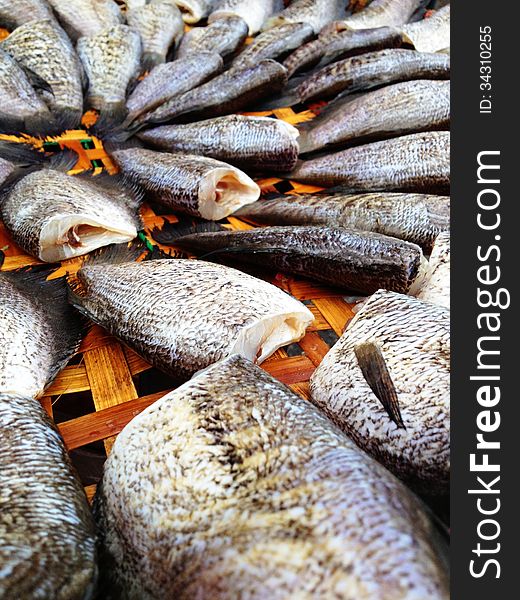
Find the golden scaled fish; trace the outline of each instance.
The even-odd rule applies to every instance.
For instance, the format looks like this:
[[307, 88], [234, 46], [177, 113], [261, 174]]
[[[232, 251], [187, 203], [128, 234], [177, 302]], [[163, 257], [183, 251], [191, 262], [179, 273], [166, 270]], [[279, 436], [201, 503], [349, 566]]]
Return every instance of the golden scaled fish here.
[[119, 435], [108, 458], [94, 504], [100, 539], [102, 581], [110, 596], [130, 600], [154, 600], [203, 598], [271, 600], [330, 598], [365, 600], [448, 600], [449, 588], [444, 546], [418, 499], [397, 479], [358, 448], [308, 402], [242, 357], [231, 356], [203, 371], [135, 417]]
[[450, 311], [446, 308], [393, 292], [380, 290], [370, 297], [348, 325], [340, 339], [327, 354], [312, 376], [310, 382], [311, 400], [364, 450], [419, 492], [432, 495], [447, 494], [449, 490], [450, 462]]
[[128, 263], [128, 248], [115, 248], [111, 251], [104, 251], [97, 257], [90, 255], [78, 273], [76, 281], [71, 281], [71, 301], [80, 311], [131, 347], [153, 365], [178, 380], [185, 380], [195, 372], [231, 354], [236, 353], [260, 363], [281, 347], [301, 339], [313, 319], [312, 313], [301, 303], [271, 284], [231, 268], [202, 261], [183, 259], [167, 259]]
[[241, 206], [256, 201], [260, 195], [260, 187], [245, 173], [226, 163], [207, 157], [187, 154], [159, 152], [140, 148], [131, 148], [114, 151], [111, 156], [124, 176], [143, 188], [155, 201], [173, 210], [210, 220], [219, 220], [231, 214]]

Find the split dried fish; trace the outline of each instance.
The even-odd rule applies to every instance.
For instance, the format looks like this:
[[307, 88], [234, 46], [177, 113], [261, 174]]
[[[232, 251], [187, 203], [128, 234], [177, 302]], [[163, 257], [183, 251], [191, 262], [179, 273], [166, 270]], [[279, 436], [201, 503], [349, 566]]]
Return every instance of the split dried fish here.
[[365, 54], [340, 61], [326, 66], [310, 76], [297, 87], [296, 94], [300, 101], [306, 101], [330, 98], [344, 91], [349, 93], [361, 91], [395, 82], [406, 81], [417, 79], [450, 79], [450, 57], [444, 54], [430, 53], [424, 53], [401, 48], [394, 48]]
[[169, 125], [146, 130], [138, 134], [139, 139], [161, 150], [203, 155], [224, 161], [240, 167], [263, 171], [288, 171], [295, 167], [299, 151], [298, 130], [287, 122], [266, 117], [251, 117], [239, 115], [230, 115], [187, 124]]
[[313, 37], [314, 33], [311, 26], [305, 23], [289, 23], [281, 26], [274, 27], [260, 34], [244, 49], [240, 53], [234, 60], [232, 64], [234, 68], [241, 68], [254, 65], [260, 60], [269, 58], [276, 59], [290, 51], [299, 47]]
[[346, 192], [381, 191], [396, 191], [445, 194], [449, 193], [450, 179], [450, 131], [434, 131], [423, 133], [418, 133], [355, 147], [314, 159], [299, 162], [295, 169], [288, 175], [289, 179], [325, 186], [339, 185]]
[[78, 57], [67, 35], [55, 21], [48, 20], [32, 21], [17, 28], [1, 43], [2, 48], [10, 54], [16, 61], [36, 74], [49, 84], [51, 91], [41, 90], [39, 94], [47, 104], [60, 125], [60, 131], [77, 128], [80, 124], [83, 110], [82, 67]]
[[260, 30], [267, 19], [280, 7], [280, 0], [256, 0], [252, 2], [249, 0], [220, 0], [209, 16], [208, 21], [210, 23], [222, 17], [238, 16], [245, 20], [248, 26], [248, 30], [249, 35], [254, 35]]
[[148, 71], [156, 65], [165, 62], [168, 51], [171, 45], [176, 45], [182, 37], [184, 32], [184, 22], [180, 12], [173, 0], [152, 0], [144, 6], [126, 11], [126, 18], [128, 25], [140, 33], [142, 44], [142, 64], [143, 70]]
[[423, 131], [450, 129], [450, 81], [415, 80], [387, 86], [356, 97], [348, 96], [331, 104], [315, 119], [300, 126], [300, 151], [304, 153], [339, 145], [378, 140]]
[[224, 57], [234, 53], [242, 46], [247, 36], [248, 28], [246, 21], [240, 17], [236, 16], [231, 16], [224, 18], [220, 18], [204, 27], [196, 27], [187, 32], [183, 38], [176, 54], [177, 58], [184, 57], [190, 57], [193, 53], [206, 52], [210, 52], [217, 53]]
[[450, 237], [449, 232], [444, 232], [437, 237], [429, 261], [429, 269], [427, 273], [426, 278], [417, 295], [419, 299], [437, 304], [446, 308], [450, 309]]
[[172, 209], [195, 216], [213, 220], [220, 220], [244, 205], [256, 201], [260, 194], [260, 189], [250, 177], [235, 167], [217, 160], [196, 155], [167, 153], [137, 148], [113, 151], [112, 156], [122, 173], [132, 181], [145, 189], [154, 200]]
[[420, 194], [381, 193], [351, 194], [329, 192], [324, 194], [284, 195], [259, 201], [243, 207], [234, 213], [235, 217], [266, 225], [327, 225], [333, 227], [343, 227], [363, 231], [371, 231], [412, 242], [422, 247], [424, 252], [430, 254], [437, 235], [450, 228], [450, 197]]
[[58, 169], [37, 167], [27, 174], [27, 169], [21, 169], [11, 174], [0, 195], [0, 213], [6, 227], [17, 244], [30, 254], [46, 262], [54, 262], [85, 254], [101, 246], [133, 240], [141, 224], [138, 213], [141, 197], [139, 193], [118, 179], [105, 175], [94, 177], [87, 175], [68, 176], [64, 171], [71, 163]]
[[[193, 251], [209, 260], [254, 264], [324, 282], [328, 284], [364, 294], [372, 293], [382, 288], [405, 293], [412, 293], [422, 285], [428, 264], [419, 246], [394, 238], [376, 233], [323, 226], [276, 226], [234, 231], [177, 231], [177, 238], [171, 241], [178, 247]], [[175, 236], [175, 225], [169, 229], [165, 230]], [[164, 238], [156, 235], [155, 239], [164, 242]]]
[[235, 355], [210, 367], [142, 412], [119, 434], [107, 462], [94, 504], [100, 535], [107, 586], [116, 596], [129, 599], [206, 598], [233, 599], [342, 598], [400, 600], [416, 598], [447, 600], [449, 594], [443, 544], [417, 498], [387, 471], [362, 452], [309, 403], [257, 367]]
[[152, 123], [165, 122], [189, 114], [191, 120], [234, 113], [261, 99], [282, 89], [287, 82], [287, 76], [286, 69], [280, 64], [270, 59], [266, 59], [253, 66], [240, 69], [230, 69], [198, 87], [179, 95], [162, 105], [146, 116], [145, 121]]
[[2, 568], [0, 580], [0, 597], [5, 598], [79, 598], [93, 598], [97, 575], [94, 522], [82, 485], [72, 465], [60, 435], [38, 401], [11, 393], [0, 393], [0, 435], [2, 439], [0, 451], [0, 562]]
[[281, 347], [299, 340], [313, 320], [313, 315], [304, 305], [273, 285], [231, 268], [202, 261], [179, 259], [136, 262], [117, 262], [109, 252], [99, 256], [100, 263], [90, 257], [78, 273], [78, 281], [72, 284], [71, 301], [80, 311], [131, 347], [157, 368], [178, 379], [187, 379], [195, 372], [235, 352], [260, 363]]
[[173, 61], [158, 65], [138, 84], [127, 100], [126, 105], [128, 111], [127, 122], [131, 122], [141, 115], [154, 109], [161, 104], [180, 94], [198, 86], [222, 70], [223, 61], [219, 54], [206, 52], [199, 52]]
[[[450, 313], [447, 309], [403, 295], [381, 290], [369, 298], [347, 327], [341, 338], [327, 354], [310, 379], [312, 401], [364, 450], [417, 490], [424, 493], [439, 494], [447, 493], [449, 489], [450, 457], [450, 420], [449, 405], [450, 375]], [[381, 360], [386, 366], [387, 373], [381, 370]]]
[[95, 109], [99, 112], [97, 127], [104, 127], [119, 123], [123, 120], [126, 113], [125, 101], [128, 86], [138, 75], [140, 71], [140, 62], [142, 47], [140, 36], [138, 32], [125, 25], [116, 25], [96, 35], [81, 38], [77, 44], [77, 50], [84, 67], [89, 83], [87, 102], [88, 106]]

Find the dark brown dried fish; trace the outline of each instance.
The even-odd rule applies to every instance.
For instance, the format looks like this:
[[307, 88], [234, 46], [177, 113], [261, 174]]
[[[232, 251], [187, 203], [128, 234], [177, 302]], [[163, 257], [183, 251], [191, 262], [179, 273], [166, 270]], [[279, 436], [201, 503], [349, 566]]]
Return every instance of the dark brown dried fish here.
[[386, 48], [400, 47], [407, 43], [401, 32], [391, 28], [383, 27], [374, 29], [358, 30], [343, 30], [322, 34], [317, 38], [300, 47], [287, 57], [283, 63], [290, 77], [300, 69], [310, 67], [319, 62], [323, 66], [340, 59]]
[[[413, 487], [419, 492], [431, 494], [446, 494], [449, 490], [450, 458], [450, 315], [448, 309], [401, 294], [380, 290], [369, 299], [348, 325], [341, 338], [327, 354], [311, 378], [310, 385], [312, 401], [364, 450]], [[385, 362], [395, 390], [402, 424], [397, 423], [391, 407], [384, 398], [374, 394], [372, 387], [375, 382], [367, 378], [355, 349], [368, 342], [377, 346]], [[382, 393], [390, 385], [388, 381], [382, 381]]]
[[233, 113], [240, 110], [270, 94], [274, 94], [285, 86], [287, 79], [286, 69], [274, 60], [269, 59], [261, 61], [256, 65], [242, 69], [230, 69], [204, 84], [194, 89], [177, 96], [153, 111], [142, 117], [142, 121], [150, 123], [159, 123], [169, 121], [189, 113], [191, 120]]
[[450, 79], [450, 57], [445, 55], [433, 53], [423, 53], [407, 49], [395, 48], [365, 54], [337, 62], [327, 66], [311, 75], [297, 87], [296, 94], [300, 101], [306, 101], [330, 98], [344, 91], [349, 93], [361, 91], [391, 83], [416, 79]]
[[260, 194], [260, 190], [256, 183], [247, 175], [233, 166], [210, 158], [186, 154], [173, 154], [137, 148], [114, 151], [111, 156], [125, 176], [144, 188], [156, 201], [174, 210], [211, 220], [222, 219], [244, 205], [257, 200]]
[[204, 27], [197, 27], [190, 30], [183, 38], [176, 54], [177, 58], [184, 57], [189, 57], [192, 53], [207, 52], [212, 52], [217, 53], [224, 57], [234, 53], [242, 46], [247, 36], [248, 28], [247, 24], [241, 17], [235, 16], [231, 16], [224, 18], [220, 18]]
[[449, 584], [444, 551], [434, 527], [417, 498], [393, 476], [364, 453], [307, 402], [253, 364], [235, 356], [215, 364], [141, 413], [121, 432], [108, 459], [95, 502], [95, 509], [104, 554], [100, 561], [117, 597], [167, 599], [272, 600], [335, 598], [362, 600], [448, 600]]
[[331, 104], [315, 119], [299, 127], [300, 133], [299, 145], [301, 154], [342, 144], [349, 144], [383, 139], [416, 132], [449, 129], [450, 121], [450, 81], [414, 80], [384, 87], [356, 97], [348, 96]]
[[298, 130], [287, 122], [266, 117], [252, 117], [237, 115], [229, 115], [187, 124], [169, 125], [143, 131], [137, 136], [144, 142], [162, 150], [207, 156], [231, 163], [237, 166], [254, 170], [289, 171], [296, 165], [299, 150], [298, 141]]
[[210, 260], [249, 263], [272, 268], [283, 272], [303, 276], [363, 294], [372, 293], [381, 288], [407, 293], [420, 288], [428, 264], [419, 246], [400, 240], [376, 233], [321, 226], [264, 227], [246, 230], [198, 232], [193, 233], [177, 230], [173, 224], [163, 233], [156, 233], [154, 237], [164, 243], [164, 233], [179, 236], [170, 241], [177, 246], [192, 251]]
[[333, 227], [343, 227], [364, 231], [371, 231], [412, 242], [422, 247], [425, 253], [429, 254], [438, 235], [450, 228], [450, 198], [445, 196], [391, 193], [345, 194], [333, 192], [320, 195], [286, 195], [259, 201], [241, 208], [233, 214], [237, 217], [260, 224], [275, 225], [327, 225]]
[[241, 68], [254, 65], [260, 60], [268, 58], [277, 59], [291, 50], [299, 47], [314, 36], [314, 34], [311, 26], [305, 23], [289, 23], [283, 25], [271, 28], [258, 36], [244, 49], [240, 53], [234, 60], [232, 66], [237, 68]]
[[340, 185], [344, 191], [354, 192], [369, 191], [394, 191], [449, 194], [450, 176], [450, 133], [443, 131], [435, 132], [418, 133], [355, 147], [314, 159], [300, 162], [287, 178], [303, 182], [326, 186]]
[[182, 93], [194, 88], [208, 80], [222, 69], [223, 61], [219, 54], [206, 52], [194, 53], [182, 58], [156, 66], [136, 87], [127, 100], [126, 105], [128, 112], [126, 121], [129, 123], [144, 113], [151, 111], [161, 104]]

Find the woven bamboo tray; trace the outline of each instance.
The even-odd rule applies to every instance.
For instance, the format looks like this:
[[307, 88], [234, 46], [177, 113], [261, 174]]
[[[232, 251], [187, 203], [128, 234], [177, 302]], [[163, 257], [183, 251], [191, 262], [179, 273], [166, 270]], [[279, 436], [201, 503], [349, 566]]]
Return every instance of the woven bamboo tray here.
[[[79, 353], [59, 375], [41, 400], [46, 411], [54, 418], [74, 462], [78, 461], [77, 450], [96, 444], [102, 462], [113, 445], [115, 437], [132, 418], [173, 388], [171, 382], [131, 350], [121, 344], [100, 327], [92, 326], [84, 338]], [[308, 382], [311, 375], [353, 315], [352, 306], [346, 302], [339, 290], [273, 272], [266, 279], [307, 304], [316, 319], [301, 342], [279, 350], [261, 365], [265, 370], [304, 397], [308, 397]], [[103, 149], [101, 142], [84, 131], [69, 131], [58, 138], [46, 140], [45, 146], [48, 151], [70, 146], [81, 156], [73, 172], [89, 168], [99, 171], [104, 168], [112, 173], [116, 171]], [[15, 245], [0, 222], [0, 248], [5, 252], [4, 271], [39, 263]], [[257, 180], [264, 193], [276, 191], [289, 194], [317, 191], [319, 188], [273, 178]], [[147, 204], [142, 209], [145, 237], [157, 246], [149, 234], [155, 226], [161, 227], [165, 220], [175, 222], [175, 215], [158, 215]], [[259, 114], [283, 119], [294, 124], [313, 118], [318, 107], [314, 106], [314, 110], [303, 109], [299, 113], [289, 108]], [[82, 260], [74, 259], [63, 262], [54, 277], [77, 269]], [[252, 227], [238, 219], [230, 217], [227, 222], [236, 229]], [[141, 396], [140, 391], [144, 386], [150, 389], [150, 384], [158, 390]], [[85, 487], [89, 499], [95, 491], [95, 483]], [[60, 414], [74, 414], [73, 418], [62, 420]], [[82, 468], [77, 464], [81, 475]]]

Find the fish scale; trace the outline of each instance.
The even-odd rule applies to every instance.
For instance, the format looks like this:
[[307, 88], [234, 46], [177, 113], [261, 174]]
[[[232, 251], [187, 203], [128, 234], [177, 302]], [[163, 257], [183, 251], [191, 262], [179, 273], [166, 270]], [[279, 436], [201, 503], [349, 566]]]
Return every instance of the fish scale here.
[[[213, 365], [141, 413], [119, 434], [109, 458], [93, 505], [102, 536], [100, 565], [114, 565], [102, 573], [108, 588], [128, 599], [217, 597], [281, 598], [354, 597], [358, 600], [411, 600], [415, 598], [448, 599], [448, 580], [433, 529], [416, 498], [394, 477], [359, 449], [306, 401], [244, 359], [234, 355]], [[159, 554], [167, 560], [154, 560]]]
[[248, 32], [247, 23], [240, 17], [234, 16], [220, 18], [208, 24], [204, 27], [196, 27], [187, 32], [181, 42], [176, 54], [176, 58], [185, 57], [189, 57], [192, 53], [203, 52], [214, 52], [219, 54], [223, 57], [232, 54], [241, 47], [246, 39]]

